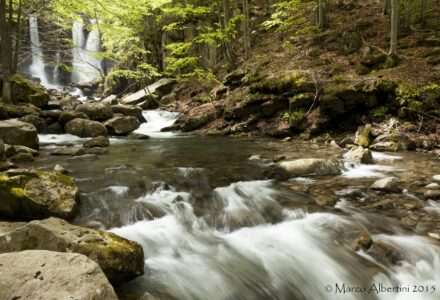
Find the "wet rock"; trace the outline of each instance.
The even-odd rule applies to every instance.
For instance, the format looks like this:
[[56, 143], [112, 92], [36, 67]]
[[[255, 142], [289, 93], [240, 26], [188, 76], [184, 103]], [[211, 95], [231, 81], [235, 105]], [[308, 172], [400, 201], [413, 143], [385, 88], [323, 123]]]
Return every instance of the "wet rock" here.
[[390, 177], [382, 179], [381, 179], [374, 182], [370, 187], [370, 189], [380, 191], [393, 193], [394, 192], [400, 192], [402, 189], [400, 180], [394, 177]]
[[11, 160], [15, 163], [19, 163], [32, 162], [34, 161], [34, 156], [30, 153], [19, 153], [14, 156], [13, 156]]
[[360, 188], [356, 188], [352, 187], [354, 188], [349, 188], [338, 191], [335, 193], [338, 197], [343, 198], [355, 198], [362, 197], [363, 193], [361, 189]]
[[362, 126], [357, 129], [355, 136], [355, 144], [362, 147], [367, 148], [369, 147], [373, 140], [372, 132], [372, 128], [371, 124], [367, 124], [364, 126]]
[[74, 97], [69, 96], [65, 98], [60, 100], [60, 106], [62, 110], [73, 110], [79, 105], [83, 103], [83, 102]]
[[440, 175], [434, 175], [432, 178], [434, 182], [440, 183]]
[[371, 151], [368, 149], [366, 149], [361, 146], [353, 148], [352, 149], [343, 155], [344, 159], [351, 162], [356, 162], [364, 164], [369, 164], [374, 163], [374, 160]]
[[99, 265], [109, 280], [115, 284], [131, 280], [144, 273], [144, 256], [142, 247], [138, 244], [120, 237], [114, 234], [106, 232], [72, 225], [65, 221], [57, 218], [51, 218], [32, 222], [22, 224], [22, 226], [11, 231], [0, 235], [0, 253], [28, 250], [46, 250], [62, 252], [72, 252], [82, 254], [99, 264]]
[[56, 172], [62, 174], [68, 174], [69, 172], [68, 170], [61, 166], [62, 165], [57, 164], [56, 166], [55, 164], [54, 170], [53, 168], [54, 172]]
[[207, 103], [200, 106], [198, 106], [192, 109], [187, 113], [179, 118], [176, 122], [176, 128], [186, 132], [192, 131], [200, 128], [212, 121], [217, 117], [217, 110], [211, 103]]
[[72, 120], [77, 118], [84, 119], [89, 119], [89, 117], [85, 114], [81, 112], [69, 111], [63, 111], [60, 115], [58, 120], [59, 122], [59, 123], [63, 124], [63, 125]]
[[351, 137], [347, 137], [343, 139], [337, 144], [342, 148], [344, 148], [349, 145], [354, 145], [355, 143], [353, 138]]
[[110, 142], [108, 137], [106, 136], [100, 136], [91, 139], [83, 143], [83, 145], [85, 148], [102, 147], [108, 147], [110, 146]]
[[139, 128], [140, 124], [139, 120], [135, 117], [130, 116], [118, 117], [120, 116], [112, 118], [104, 123], [110, 134], [115, 135], [126, 135], [130, 133]]
[[28, 169], [15, 169], [0, 174], [0, 216], [33, 219], [37, 219], [52, 216], [68, 219], [73, 217], [77, 211], [78, 206], [79, 192], [73, 179], [67, 176], [52, 172], [45, 172]]
[[100, 102], [112, 105], [116, 105], [118, 104], [117, 97], [118, 99], [117, 95], [109, 95]]
[[44, 133], [46, 129], [46, 123], [43, 118], [40, 117], [36, 115], [27, 115], [19, 119], [20, 121], [31, 124], [37, 129], [38, 133]]
[[429, 190], [424, 193], [424, 195], [425, 199], [438, 200], [440, 200], [440, 190]]
[[[416, 144], [409, 137], [402, 133], [394, 133], [390, 134], [386, 134], [378, 136], [374, 141], [374, 144], [378, 144], [382, 146], [386, 145], [382, 143], [388, 143], [389, 150], [392, 151], [407, 150], [411, 150], [415, 149]], [[377, 147], [372, 146], [372, 147], [377, 149]]]
[[12, 99], [14, 103], [28, 103], [40, 107], [47, 105], [50, 98], [48, 93], [44, 89], [43, 87], [38, 84], [24, 78], [18, 75], [11, 76], [11, 81]]
[[142, 123], [146, 122], [145, 118], [143, 117], [142, 110], [140, 107], [127, 105], [114, 105], [113, 104], [112, 109], [115, 114], [117, 113], [122, 114], [125, 116], [130, 116], [134, 117], [138, 119], [140, 123]]
[[373, 242], [373, 243], [369, 249], [368, 249], [367, 253], [375, 259], [380, 263], [384, 265], [390, 265], [395, 264], [398, 260], [399, 262], [399, 256], [395, 249], [388, 245], [384, 243], [380, 242]]
[[41, 111], [42, 110], [32, 105], [12, 105], [8, 104], [0, 103], [0, 118], [2, 119], [15, 118], [19, 118], [24, 117], [28, 115], [40, 115]]
[[96, 102], [94, 103], [86, 103], [78, 105], [75, 109], [75, 112], [78, 112], [86, 114], [91, 120], [98, 121], [104, 121], [112, 118], [113, 116], [113, 111], [111, 105], [109, 104], [104, 103], [100, 102]]
[[324, 159], [310, 158], [306, 159], [288, 160], [278, 163], [273, 173], [273, 177], [281, 179], [284, 178], [286, 179], [290, 177], [301, 176], [315, 175], [319, 176], [338, 175], [341, 173], [339, 161], [334, 160]]
[[10, 146], [14, 149], [13, 153], [15, 154], [24, 153], [31, 154], [33, 156], [38, 156], [39, 152], [38, 151], [31, 148], [25, 146], [15, 145], [14, 146]]
[[393, 152], [397, 151], [397, 147], [396, 143], [392, 142], [379, 142], [370, 146], [370, 149], [374, 151], [385, 152]]
[[82, 119], [76, 118], [66, 123], [65, 128], [66, 133], [72, 134], [81, 137], [88, 137], [107, 136], [108, 134], [106, 127], [102, 124], [96, 121]]
[[356, 252], [362, 249], [369, 249], [372, 244], [373, 243], [372, 238], [367, 232], [359, 232], [354, 239], [351, 244], [351, 246], [352, 250]]
[[12, 145], [20, 145], [28, 147], [34, 149], [38, 149], [39, 147], [38, 133], [36, 129], [33, 125], [17, 120], [4, 120], [0, 122], [0, 138], [6, 143]]
[[59, 156], [71, 156], [76, 155], [81, 148], [76, 146], [77, 147], [65, 146], [61, 146], [63, 147], [59, 147], [51, 151], [50, 150], [50, 155]]
[[82, 254], [64, 253], [40, 250], [28, 250], [28, 251], [0, 254], [0, 266], [2, 266], [2, 271], [0, 274], [0, 299], [72, 299], [95, 300], [117, 300], [118, 298], [109, 282], [97, 264]]
[[46, 131], [49, 134], [62, 134], [64, 133], [64, 129], [62, 125], [59, 122], [55, 122], [47, 126]]
[[132, 134], [127, 135], [125, 138], [129, 140], [148, 140], [150, 137], [147, 135], [135, 133], [130, 133]]

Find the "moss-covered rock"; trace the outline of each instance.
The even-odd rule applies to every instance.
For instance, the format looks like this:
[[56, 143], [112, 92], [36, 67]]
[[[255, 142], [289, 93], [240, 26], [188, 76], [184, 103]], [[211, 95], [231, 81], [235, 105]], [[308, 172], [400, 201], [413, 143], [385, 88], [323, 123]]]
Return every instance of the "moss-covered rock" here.
[[355, 136], [355, 144], [362, 147], [367, 148], [370, 146], [373, 140], [372, 132], [372, 128], [371, 124], [367, 124], [364, 126], [362, 126], [357, 129]]
[[65, 124], [64, 128], [66, 133], [72, 134], [81, 137], [88, 137], [107, 136], [108, 134], [106, 127], [102, 123], [95, 121], [77, 118], [75, 118]]
[[11, 76], [12, 95], [12, 99], [14, 103], [29, 103], [34, 105], [38, 107], [42, 107], [47, 105], [50, 99], [49, 94], [45, 91], [43, 87], [18, 75]]
[[73, 179], [67, 176], [53, 172], [45, 172], [34, 170], [20, 169], [10, 170], [4, 173], [0, 173], [0, 216], [9, 217], [31, 219], [38, 219], [53, 216], [68, 219], [74, 216], [78, 207], [79, 192]]
[[31, 124], [19, 121], [20, 120], [4, 120], [0, 122], [0, 138], [6, 143], [12, 145], [20, 145], [35, 149], [39, 149], [39, 142], [37, 129]]
[[260, 81], [250, 85], [250, 93], [276, 94], [281, 94], [289, 92], [301, 92], [314, 91], [315, 87], [313, 82], [308, 75], [302, 72], [296, 71], [281, 76], [275, 75], [271, 76]]
[[111, 283], [116, 284], [133, 279], [138, 276], [144, 274], [144, 256], [142, 247], [136, 243], [125, 239], [114, 234], [98, 230], [90, 229], [72, 225], [63, 220], [56, 218], [51, 218], [43, 220], [21, 223], [17, 226], [6, 226], [11, 223], [0, 223], [0, 228], [6, 228], [0, 231], [0, 253], [21, 251], [26, 250], [47, 250], [61, 252], [72, 252], [82, 254], [97, 262]]

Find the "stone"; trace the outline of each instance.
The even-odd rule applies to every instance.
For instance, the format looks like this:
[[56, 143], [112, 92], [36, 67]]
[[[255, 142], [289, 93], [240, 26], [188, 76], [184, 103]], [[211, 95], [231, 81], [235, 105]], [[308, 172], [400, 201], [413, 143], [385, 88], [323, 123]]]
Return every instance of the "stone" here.
[[46, 218], [52, 216], [69, 219], [75, 216], [78, 208], [79, 191], [73, 179], [70, 177], [53, 172], [46, 172], [30, 169], [13, 169], [0, 174], [0, 216], [6, 217], [32, 219]]
[[99, 267], [98, 264], [81, 254], [69, 253], [63, 253], [41, 250], [29, 250], [25, 251], [12, 253], [5, 253], [0, 255], [0, 264], [2, 271], [0, 274], [0, 299], [71, 299], [94, 300], [118, 300], [113, 288]]
[[150, 137], [147, 135], [135, 133], [130, 133], [132, 134], [127, 135], [125, 138], [129, 140], [148, 140]]
[[68, 174], [69, 172], [68, 170], [61, 166], [62, 165], [57, 164], [56, 166], [55, 164], [54, 170], [53, 168], [54, 172], [56, 172], [62, 174]]
[[374, 151], [385, 152], [393, 152], [397, 151], [397, 147], [396, 143], [392, 142], [379, 142], [370, 146], [370, 149]]
[[62, 125], [58, 122], [54, 122], [47, 126], [46, 131], [49, 134], [62, 134], [64, 133], [64, 129], [63, 125]]
[[32, 115], [27, 115], [19, 119], [20, 121], [34, 125], [35, 128], [37, 129], [38, 133], [45, 133], [46, 127], [46, 123], [44, 119], [36, 115], [34, 115], [30, 114]]
[[104, 123], [110, 134], [115, 135], [126, 135], [132, 132], [140, 127], [140, 123], [138, 119], [135, 117], [130, 116], [126, 116], [124, 117], [115, 117], [109, 120]]
[[394, 151], [404, 150], [406, 151], [415, 149], [416, 145], [412, 139], [411, 139], [406, 135], [402, 133], [391, 133], [389, 134], [384, 134], [379, 136], [374, 139], [374, 144], [379, 143], [390, 143], [393, 145]]
[[348, 161], [353, 162], [365, 164], [370, 164], [374, 163], [374, 158], [373, 160], [372, 152], [368, 149], [363, 148], [362, 146], [358, 146], [349, 150], [348, 152], [343, 155], [344, 159]]
[[12, 161], [15, 163], [33, 162], [34, 160], [34, 156], [30, 153], [19, 153], [12, 157]]
[[79, 105], [83, 103], [83, 102], [79, 100], [74, 97], [70, 96], [69, 96], [61, 100], [60, 101], [60, 106], [62, 110], [73, 110]]
[[81, 112], [69, 111], [63, 111], [60, 115], [58, 120], [59, 122], [59, 123], [63, 124], [63, 125], [72, 120], [77, 118], [84, 119], [89, 119], [89, 117], [85, 114]]
[[69, 156], [78, 155], [77, 153], [83, 148], [79, 147], [63, 146], [62, 146], [63, 147], [58, 147], [54, 149], [49, 152], [50, 155], [59, 156]]
[[337, 144], [341, 147], [344, 148], [349, 145], [354, 145], [355, 143], [353, 138], [351, 137], [347, 137], [343, 139]]
[[107, 136], [108, 134], [106, 127], [102, 124], [96, 121], [81, 119], [77, 118], [70, 121], [65, 124], [65, 129], [66, 133], [72, 134], [81, 137], [88, 137]]
[[389, 177], [387, 178], [381, 179], [374, 182], [370, 187], [370, 189], [380, 191], [393, 193], [394, 192], [398, 192], [402, 191], [401, 184], [401, 183], [398, 178], [393, 177]]
[[0, 138], [6, 143], [12, 145], [20, 145], [35, 149], [39, 149], [39, 142], [37, 129], [31, 124], [27, 123], [17, 120], [4, 120], [0, 122]]
[[8, 104], [0, 103], [0, 113], [1, 119], [15, 118], [19, 118], [24, 117], [28, 115], [36, 115], [36, 116], [40, 115], [41, 111], [42, 110], [32, 105], [27, 105], [23, 104], [17, 105], [12, 105]]
[[148, 102], [152, 100], [159, 100], [163, 96], [171, 92], [172, 88], [176, 82], [172, 79], [163, 78], [143, 89], [133, 94], [124, 97], [120, 102], [122, 104], [132, 105], [136, 105]]
[[23, 153], [27, 153], [32, 155], [33, 156], [38, 156], [39, 154], [39, 152], [38, 151], [31, 148], [25, 146], [15, 145], [16, 146], [11, 146], [14, 150], [14, 154]]
[[440, 200], [440, 190], [429, 190], [424, 193], [424, 198], [427, 199], [436, 200]]
[[363, 44], [363, 40], [362, 35], [360, 32], [356, 31], [344, 31], [342, 34], [341, 40], [344, 52], [347, 54], [353, 53], [360, 49], [361, 48]]
[[44, 89], [41, 85], [26, 79], [18, 75], [13, 75], [11, 78], [12, 102], [17, 103], [28, 103], [34, 105], [38, 107], [42, 107], [47, 105], [50, 98], [48, 93]]
[[440, 190], [440, 184], [438, 183], [434, 183], [436, 182], [432, 183], [431, 183], [425, 186], [426, 189], [433, 190]]
[[315, 175], [320, 176], [339, 175], [341, 172], [340, 168], [340, 164], [337, 160], [324, 159], [308, 158], [306, 159], [288, 160], [278, 163], [275, 169], [274, 177], [279, 178], [286, 178], [298, 176], [302, 176]]
[[118, 97], [117, 95], [113, 95], [113, 94], [108, 96], [102, 100], [100, 101], [103, 103], [109, 104], [112, 105], [117, 105], [118, 103], [117, 99]]
[[434, 182], [440, 183], [440, 175], [434, 175], [432, 178]]
[[349, 188], [338, 191], [334, 194], [337, 194], [335, 195], [341, 198], [355, 198], [362, 197], [363, 193], [361, 189], [352, 187], [353, 188]]
[[99, 265], [111, 283], [116, 284], [131, 280], [144, 273], [144, 255], [142, 247], [138, 244], [108, 232], [72, 225], [65, 221], [54, 217], [48, 219], [32, 221], [28, 223], [21, 223], [12, 230], [0, 234], [0, 253], [11, 252], [16, 252], [26, 250], [45, 250], [61, 252], [70, 252], [82, 254], [94, 261]]
[[361, 146], [365, 148], [368, 148], [370, 145], [373, 139], [372, 134], [372, 128], [371, 124], [367, 124], [364, 126], [360, 126], [357, 130], [355, 136], [355, 141], [354, 141], [356, 145]]
[[104, 103], [100, 102], [96, 102], [94, 103], [84, 103], [79, 105], [75, 108], [75, 112], [78, 112], [86, 114], [91, 120], [98, 121], [104, 121], [112, 118], [113, 116], [113, 111], [111, 105], [109, 104]]
[[94, 138], [93, 138], [83, 143], [83, 147], [87, 148], [102, 147], [108, 147], [110, 146], [110, 142], [108, 137], [106, 136], [99, 136]]
[[118, 113], [122, 114], [125, 116], [131, 116], [136, 117], [139, 121], [141, 123], [147, 122], [142, 113], [142, 109], [140, 107], [128, 105], [114, 105], [113, 104], [112, 109], [115, 114]]

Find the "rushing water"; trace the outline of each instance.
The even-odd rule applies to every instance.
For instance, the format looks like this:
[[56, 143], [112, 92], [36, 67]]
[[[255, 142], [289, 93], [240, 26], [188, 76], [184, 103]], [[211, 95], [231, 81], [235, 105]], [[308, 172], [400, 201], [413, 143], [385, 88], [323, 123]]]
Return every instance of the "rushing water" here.
[[[82, 192], [81, 213], [74, 223], [107, 230], [138, 242], [143, 246], [145, 255], [145, 275], [119, 287], [118, 291], [123, 299], [206, 299], [214, 300], [263, 299], [440, 299], [440, 246], [432, 239], [415, 235], [390, 218], [356, 208], [347, 201], [341, 199], [334, 210], [326, 210], [316, 205], [310, 194], [295, 191], [265, 177], [266, 170], [271, 167], [271, 157], [284, 152], [291, 158], [308, 157], [327, 157], [339, 154], [338, 150], [309, 143], [282, 143], [267, 139], [241, 139], [187, 136], [159, 133], [160, 128], [171, 125], [177, 116], [168, 112], [152, 111], [143, 113], [148, 122], [137, 131], [152, 136], [150, 140], [142, 141], [113, 140], [109, 155], [90, 159], [55, 158], [42, 154], [41, 160], [45, 166], [59, 163], [72, 171]], [[439, 166], [418, 153], [398, 155], [375, 153], [376, 165], [348, 165], [343, 175], [329, 178], [293, 178], [292, 184], [302, 186], [315, 185], [323, 195], [328, 195], [347, 186], [364, 185], [379, 177], [391, 175], [405, 179], [420, 176], [429, 177], [434, 172], [440, 173]], [[399, 259], [388, 266], [364, 250], [351, 250], [353, 236], [363, 232], [370, 233], [374, 242], [386, 245], [398, 252]], [[80, 139], [72, 141], [69, 136], [42, 136], [46, 145], [70, 142], [81, 143]], [[437, 215], [440, 210], [438, 202], [429, 201], [424, 210]], [[393, 287], [395, 292], [382, 290]]]
[[38, 21], [37, 17], [31, 15], [29, 18], [29, 31], [31, 44], [32, 58], [32, 63], [30, 67], [30, 71], [32, 76], [40, 79], [42, 85], [49, 88], [49, 80], [46, 73], [45, 69], [45, 65], [42, 48], [41, 47], [39, 34]]

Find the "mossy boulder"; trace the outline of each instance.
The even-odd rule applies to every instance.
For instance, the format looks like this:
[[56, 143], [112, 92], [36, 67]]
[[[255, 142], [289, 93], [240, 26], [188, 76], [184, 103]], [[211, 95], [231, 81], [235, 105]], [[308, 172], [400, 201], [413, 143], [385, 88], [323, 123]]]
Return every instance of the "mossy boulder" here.
[[315, 87], [314, 83], [307, 74], [298, 71], [282, 75], [273, 75], [260, 81], [250, 85], [250, 92], [253, 93], [273, 94], [294, 93], [303, 92], [314, 91]]
[[47, 105], [50, 99], [50, 97], [43, 87], [38, 84], [28, 80], [18, 75], [11, 76], [12, 97], [13, 103], [29, 103], [34, 105], [38, 107], [42, 107]]
[[41, 113], [41, 109], [38, 108], [33, 105], [29, 104], [25, 104], [15, 105], [0, 103], [0, 119], [2, 120], [12, 118], [20, 118], [24, 117], [28, 115], [32, 115], [39, 116]]
[[113, 117], [113, 111], [111, 105], [107, 103], [102, 103], [98, 102], [96, 103], [86, 103], [78, 105], [75, 109], [75, 112], [80, 113], [82, 113], [88, 116], [91, 120], [98, 121], [104, 121], [109, 119]]
[[[406, 135], [402, 133], [394, 132], [396, 133], [385, 134], [381, 135], [374, 139], [374, 143], [371, 147], [376, 150], [386, 151], [387, 150], [391, 151], [408, 150], [412, 150], [416, 148], [416, 144], [411, 138]], [[390, 149], [384, 149], [386, 145]]]
[[0, 174], [0, 216], [6, 217], [30, 219], [39, 219], [54, 216], [66, 219], [70, 219], [76, 214], [78, 207], [79, 192], [73, 179], [67, 176], [54, 172], [45, 172], [27, 169], [15, 169]]
[[39, 149], [39, 142], [37, 129], [31, 124], [16, 120], [6, 120], [0, 121], [0, 138], [6, 143], [12, 145], [20, 145], [35, 149]]
[[371, 145], [372, 141], [373, 141], [372, 128], [371, 124], [367, 124], [364, 126], [360, 126], [357, 130], [355, 136], [355, 144], [362, 147], [367, 148]]
[[139, 120], [135, 117], [131, 116], [116, 116], [106, 121], [104, 124], [111, 135], [127, 135], [135, 130], [139, 128], [140, 124]]
[[289, 103], [289, 111], [293, 111], [301, 109], [309, 109], [312, 105], [314, 101], [315, 98], [315, 94], [311, 93], [300, 93], [290, 98]]
[[142, 247], [138, 244], [108, 232], [72, 225], [65, 221], [60, 219], [51, 217], [47, 219], [28, 222], [30, 223], [20, 223], [16, 226], [9, 226], [14, 223], [4, 222], [0, 222], [0, 253], [15, 252], [26, 250], [45, 250], [61, 252], [70, 252], [82, 254], [94, 261], [99, 265], [111, 283], [116, 284], [131, 280], [144, 273], [144, 255]]
[[327, 176], [338, 175], [341, 173], [341, 169], [340, 162], [336, 160], [311, 158], [307, 158], [305, 159], [289, 160], [283, 161], [277, 164], [273, 170], [272, 177], [279, 179], [286, 179], [291, 177], [304, 176]]
[[108, 134], [107, 130], [105, 126], [99, 122], [85, 119], [76, 118], [71, 120], [65, 124], [64, 128], [66, 133], [67, 133], [81, 137], [88, 137], [107, 136]]

